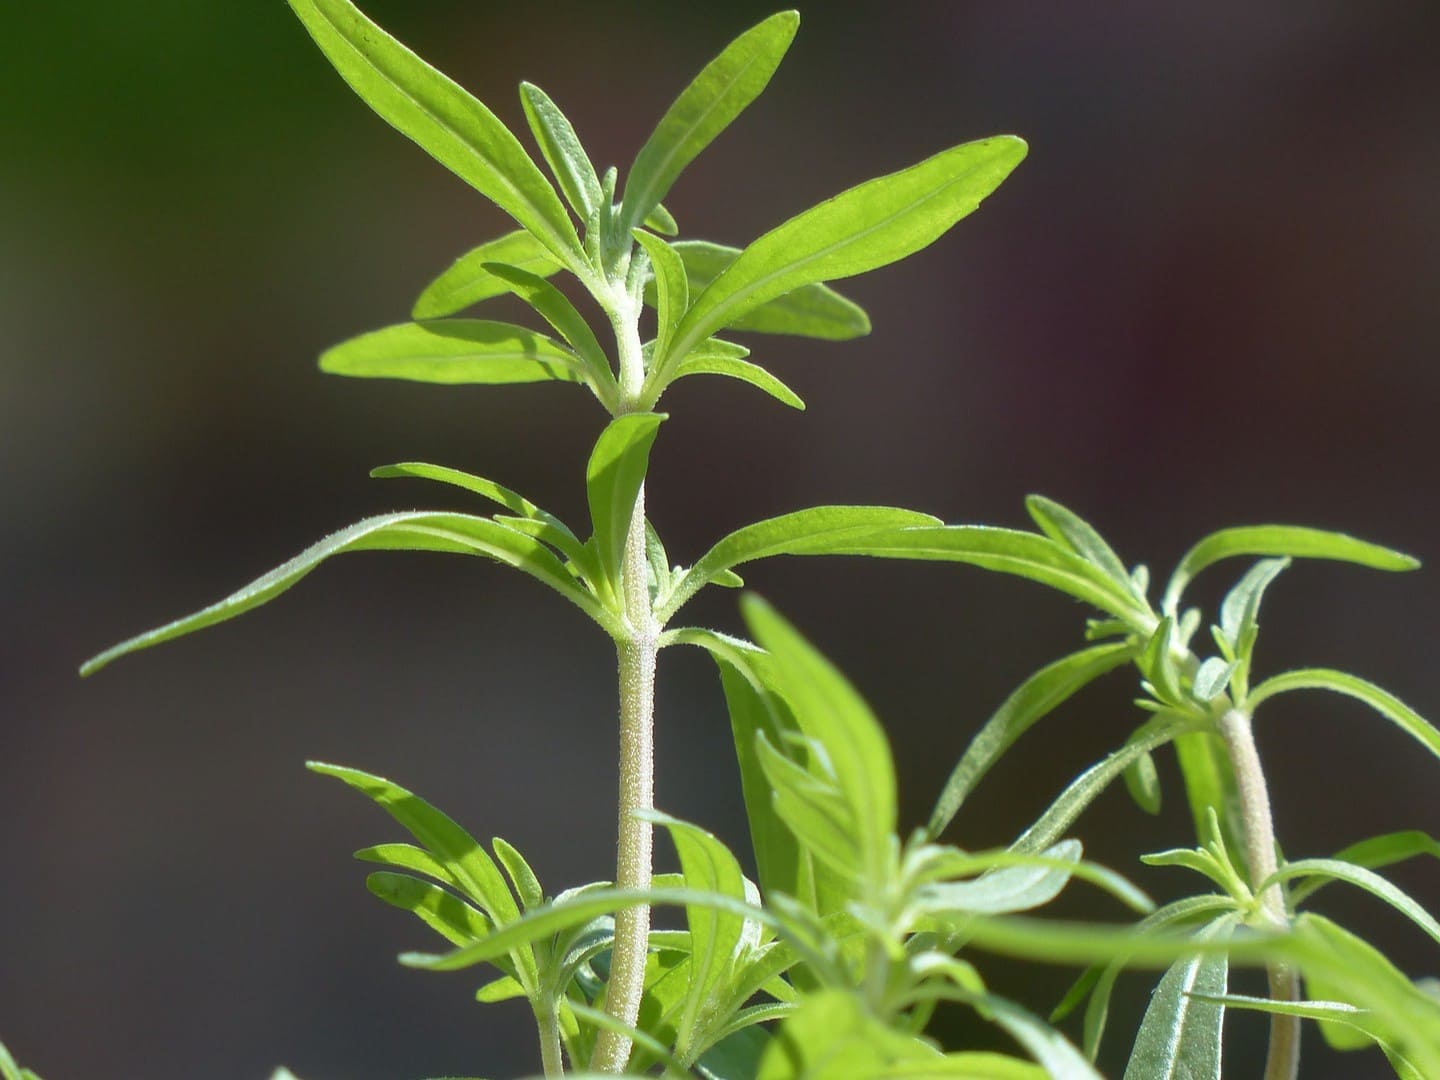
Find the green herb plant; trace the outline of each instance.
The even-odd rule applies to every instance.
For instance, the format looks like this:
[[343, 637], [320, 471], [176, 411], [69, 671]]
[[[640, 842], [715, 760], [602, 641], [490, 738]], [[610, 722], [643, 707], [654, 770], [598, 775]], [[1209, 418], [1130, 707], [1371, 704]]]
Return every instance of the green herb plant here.
[[[1417, 566], [1408, 556], [1337, 534], [1280, 526], [1226, 529], [1196, 544], [1152, 604], [1145, 567], [1128, 568], [1091, 526], [1055, 502], [1033, 497], [1027, 505], [1039, 531], [948, 525], [927, 513], [877, 506], [818, 506], [751, 524], [727, 535], [687, 567], [674, 564], [646, 516], [645, 473], [666, 416], [655, 409], [672, 382], [695, 374], [736, 378], [793, 408], [803, 402], [729, 334], [792, 334], [840, 341], [868, 333], [867, 314], [825, 284], [884, 266], [928, 246], [980, 205], [1025, 157], [1025, 143], [1008, 135], [972, 141], [843, 192], [738, 248], [684, 239], [663, 201], [685, 168], [764, 90], [796, 34], [798, 15], [777, 13], [735, 39], [672, 103], [626, 173], [598, 172], [560, 108], [537, 86], [521, 84], [522, 110], [551, 179], [493, 112], [383, 32], [348, 0], [288, 0], [326, 57], [373, 110], [516, 220], [519, 229], [470, 250], [420, 294], [410, 320], [336, 345], [319, 362], [331, 374], [449, 384], [560, 382], [583, 386], [609, 415], [585, 466], [589, 521], [580, 532], [501, 484], [448, 467], [410, 462], [377, 469], [373, 475], [449, 484], [500, 508], [490, 515], [415, 511], [372, 517], [333, 534], [221, 602], [107, 650], [81, 670], [226, 620], [273, 599], [329, 557], [357, 550], [421, 550], [482, 557], [518, 568], [568, 599], [614, 640], [618, 665], [620, 791], [614, 879], [549, 890], [510, 842], [483, 844], [415, 794], [374, 774], [313, 762], [310, 767], [377, 802], [413, 839], [362, 849], [371, 893], [417, 916], [450, 947], [401, 959], [433, 971], [489, 966], [478, 1000], [529, 1002], [544, 1076], [591, 1072], [770, 1080], [878, 1080], [883, 1077], [1092, 1078], [1116, 977], [1132, 965], [1164, 970], [1135, 1038], [1125, 1078], [1221, 1077], [1221, 1023], [1229, 1010], [1272, 1014], [1267, 1080], [1297, 1076], [1300, 1021], [1315, 1020], [1334, 1047], [1379, 1047], [1402, 1077], [1440, 1077], [1440, 1002], [1353, 933], [1298, 906], [1334, 880], [1369, 891], [1440, 941], [1437, 920], [1375, 871], [1401, 858], [1440, 853], [1423, 833], [1400, 833], [1357, 843], [1330, 859], [1281, 856], [1251, 727], [1262, 704], [1291, 690], [1324, 689], [1358, 698], [1440, 755], [1440, 733], [1387, 692], [1343, 672], [1307, 668], [1256, 681], [1252, 672], [1262, 596], [1292, 558], [1324, 558], [1397, 572]], [[1087, 646], [1031, 676], [975, 734], [923, 829], [901, 832], [890, 747], [871, 709], [826, 659], [759, 598], [741, 600], [752, 641], [676, 621], [702, 588], [740, 586], [737, 566], [780, 554], [857, 556], [962, 563], [1036, 580], [1095, 608]], [[939, 839], [1001, 753], [1088, 683], [1127, 665], [1139, 673], [1144, 720], [1122, 746], [1083, 773], [1006, 849], [969, 852]], [[755, 881], [716, 837], [653, 806], [656, 654], [672, 644], [699, 647], [713, 656], [729, 710], [752, 839]], [[1160, 795], [1153, 754], [1169, 745], [1177, 754], [1200, 845], [1144, 857], [1143, 863], [1185, 866], [1205, 879], [1205, 891], [1158, 906], [1117, 873], [1085, 861], [1070, 830], [1091, 800], [1121, 777], [1143, 809], [1156, 810]], [[1078, 966], [1085, 972], [1049, 1020], [988, 990], [976, 961], [987, 951]], [[968, 1006], [1009, 1035], [1020, 1053], [940, 1048], [924, 1031], [945, 1002]], [[1225, 599], [1207, 638], [1184, 592], [1199, 572], [1235, 556], [1260, 558]], [[1074, 879], [1113, 898], [1118, 920], [1095, 926], [1019, 914], [1043, 907]], [[472, 305], [507, 293], [521, 298], [547, 330], [458, 315]], [[1268, 967], [1269, 997], [1230, 995], [1226, 973], [1237, 962]], [[554, 279], [564, 273], [604, 320], [607, 342]], [[653, 872], [655, 830], [668, 835], [679, 871]], [[652, 929], [655, 905], [683, 909], [684, 930]], [[1078, 1045], [1054, 1025], [1085, 1005]], [[0, 1051], [4, 1080], [31, 1078]]]

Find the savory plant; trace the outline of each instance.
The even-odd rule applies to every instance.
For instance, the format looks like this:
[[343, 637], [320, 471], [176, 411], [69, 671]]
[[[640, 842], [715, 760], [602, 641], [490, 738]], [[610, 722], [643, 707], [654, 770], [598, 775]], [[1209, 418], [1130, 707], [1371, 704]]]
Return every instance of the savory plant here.
[[[455, 384], [555, 381], [582, 385], [611, 416], [585, 466], [589, 521], [579, 532], [506, 486], [447, 466], [405, 462], [372, 474], [450, 484], [500, 508], [490, 515], [417, 511], [372, 517], [333, 534], [223, 601], [100, 653], [81, 671], [233, 617], [274, 598], [330, 556], [356, 550], [405, 549], [480, 556], [518, 568], [566, 597], [614, 640], [618, 667], [620, 791], [614, 880], [548, 891], [516, 847], [497, 838], [488, 850], [451, 819], [399, 784], [348, 767], [310, 764], [378, 803], [414, 840], [362, 849], [374, 895], [414, 914], [453, 948], [401, 960], [434, 971], [491, 966], [477, 1000], [526, 999], [536, 1020], [542, 1070], [725, 1078], [1092, 1077], [1116, 976], [1129, 965], [1166, 968], [1139, 1029], [1125, 1077], [1220, 1077], [1222, 1017], [1233, 1008], [1273, 1014], [1267, 1080], [1297, 1075], [1300, 1019], [1315, 1019], [1335, 1047], [1378, 1046], [1402, 1077], [1440, 1076], [1440, 1002], [1349, 931], [1297, 907], [1331, 880], [1366, 888], [1440, 940], [1440, 923], [1375, 870], [1440, 846], [1419, 832], [1363, 840], [1332, 858], [1288, 861], [1279, 854], [1251, 724], [1263, 702], [1296, 689], [1326, 689], [1359, 698], [1440, 755], [1440, 733], [1389, 694], [1351, 675], [1311, 668], [1253, 682], [1251, 670], [1264, 591], [1291, 558], [1330, 558], [1397, 572], [1418, 564], [1399, 553], [1337, 534], [1280, 526], [1222, 530], [1185, 555], [1155, 606], [1143, 566], [1129, 571], [1094, 529], [1059, 504], [1035, 497], [1027, 504], [1040, 532], [946, 524], [927, 513], [875, 506], [815, 506], [739, 528], [687, 567], [674, 564], [646, 515], [645, 476], [665, 415], [655, 410], [669, 384], [693, 374], [736, 378], [796, 409], [802, 400], [726, 333], [792, 334], [839, 341], [868, 333], [866, 313], [826, 284], [890, 264], [929, 245], [975, 209], [1025, 157], [1025, 143], [1008, 135], [968, 142], [834, 196], [740, 248], [684, 239], [663, 201], [684, 170], [765, 88], [797, 32], [796, 13], [774, 14], [733, 41], [672, 103], [622, 179], [614, 166], [600, 174], [561, 109], [537, 86], [521, 84], [522, 111], [553, 182], [490, 109], [387, 35], [348, 0], [289, 0], [339, 74], [377, 113], [510, 215], [521, 228], [473, 248], [420, 293], [409, 320], [330, 348], [319, 362], [331, 374]], [[675, 622], [685, 604], [706, 586], [738, 587], [737, 566], [777, 555], [847, 555], [957, 562], [1031, 578], [1095, 607], [1087, 647], [1032, 675], [974, 736], [923, 830], [901, 833], [890, 747], [869, 706], [802, 636], [757, 597], [741, 601], [753, 642]], [[1146, 718], [1123, 746], [1084, 773], [1007, 849], [971, 853], [939, 840], [998, 756], [1084, 685], [1127, 664], [1139, 670]], [[732, 721], [757, 878], [713, 835], [653, 806], [654, 682], [659, 651], [683, 643], [714, 657]], [[1159, 906], [1117, 873], [1087, 862], [1069, 830], [1093, 798], [1121, 776], [1143, 809], [1159, 805], [1154, 751], [1175, 746], [1201, 845], [1143, 859], [1198, 871], [1215, 889]], [[1049, 1022], [988, 990], [973, 954], [986, 951], [1078, 964], [1087, 970]], [[938, 1048], [923, 1032], [940, 1002], [968, 1005], [1009, 1034], [1028, 1056]], [[1211, 651], [1194, 645], [1202, 616], [1181, 604], [1190, 579], [1221, 559], [1260, 557], [1221, 605]], [[1097, 927], [1017, 915], [1047, 905], [1073, 878], [1103, 890], [1142, 919]], [[525, 301], [548, 330], [459, 315], [474, 304], [509, 293]], [[1269, 998], [1228, 994], [1231, 962], [1268, 966]], [[555, 279], [564, 272], [606, 318], [608, 347]], [[678, 873], [655, 874], [652, 841], [658, 825], [676, 851]], [[1086, 1002], [1080, 1048], [1051, 1025]], [[654, 905], [683, 908], [684, 930], [651, 928]], [[4, 1080], [33, 1077], [0, 1052]]]

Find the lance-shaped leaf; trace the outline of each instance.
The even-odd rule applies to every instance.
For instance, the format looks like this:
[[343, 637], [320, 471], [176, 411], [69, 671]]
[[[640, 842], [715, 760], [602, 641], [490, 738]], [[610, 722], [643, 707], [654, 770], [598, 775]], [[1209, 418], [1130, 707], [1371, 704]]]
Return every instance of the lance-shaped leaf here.
[[[677, 1024], [676, 1050], [683, 1055], [689, 1051], [703, 1010], [723, 989], [745, 932], [745, 919], [735, 913], [698, 905], [686, 907], [686, 920], [690, 935], [690, 979], [682, 1012]], [[725, 845], [711, 834], [693, 825], [659, 813], [645, 815], [653, 823], [667, 827], [678, 853], [685, 885], [692, 889], [729, 895], [742, 902], [746, 899], [743, 874], [737, 861]]]
[[[1006, 849], [971, 852], [934, 844], [910, 847], [902, 872], [929, 904], [934, 899], [950, 895], [960, 898], [974, 898], [977, 904], [1025, 902], [1031, 907], [1047, 902], [1054, 871], [1066, 881], [1073, 878], [1094, 885], [1136, 911], [1147, 915], [1155, 910], [1154, 902], [1139, 888], [1111, 869], [1080, 859], [1081, 848], [1078, 840], [1066, 840], [1037, 855]], [[955, 882], [950, 879], [980, 874], [978, 879]], [[948, 891], [952, 885], [964, 887], [952, 895]], [[985, 883], [985, 888], [970, 888]]]
[[663, 236], [670, 237], [677, 236], [679, 229], [678, 224], [670, 211], [658, 203], [642, 223], [645, 228]]
[[[818, 283], [800, 287], [770, 301], [729, 324], [734, 330], [800, 336], [828, 340], [848, 340], [870, 333], [870, 318], [859, 305], [828, 286]], [[683, 262], [691, 290], [697, 293], [706, 288], [730, 266], [741, 253], [740, 249], [707, 241], [678, 241], [672, 246]], [[653, 280], [647, 283], [645, 298], [653, 307], [658, 297]]]
[[1031, 495], [1026, 500], [1026, 507], [1032, 518], [1046, 535], [1068, 547], [1077, 554], [1105, 572], [1124, 588], [1133, 592], [1134, 584], [1128, 571], [1110, 546], [1090, 524], [1059, 503], [1039, 495]]
[[664, 622], [702, 587], [724, 571], [753, 560], [784, 554], [854, 554], [845, 548], [845, 540], [854, 535], [866, 535], [881, 527], [901, 528], [936, 524], [938, 520], [932, 516], [902, 509], [883, 507], [826, 506], [812, 508], [761, 521], [735, 531], [717, 543], [679, 580], [671, 596], [657, 615]]
[[[799, 215], [753, 242], [692, 304], [677, 333], [668, 363], [678, 362], [693, 345], [772, 300], [805, 285], [845, 278], [895, 262], [929, 245], [962, 218], [974, 211], [1017, 165], [1027, 150], [1022, 140], [1007, 136], [975, 141], [948, 150], [908, 169], [861, 184]], [[656, 366], [655, 381], [662, 384], [670, 375], [664, 364]]]
[[423, 291], [412, 309], [412, 317], [418, 320], [439, 318], [453, 315], [474, 304], [510, 292], [510, 285], [485, 269], [486, 263], [501, 263], [527, 271], [540, 277], [550, 277], [562, 267], [528, 231], [519, 230], [478, 246], [461, 256]]
[[894, 770], [889, 745], [879, 724], [863, 699], [835, 668], [791, 626], [761, 600], [752, 596], [742, 599], [742, 610], [755, 640], [770, 654], [776, 689], [787, 702], [801, 731], [824, 751], [827, 764], [852, 812], [866, 872], [872, 884], [882, 881], [897, 814]]
[[1011, 866], [992, 870], [971, 881], [960, 881], [929, 885], [922, 889], [914, 901], [918, 909], [928, 914], [955, 919], [974, 914], [1003, 914], [1028, 910], [1045, 905], [1058, 896], [1071, 877], [1073, 864], [1080, 860], [1083, 851], [1078, 840], [1066, 840], [1045, 850], [1043, 854], [1047, 860], [1036, 865]]
[[366, 887], [373, 895], [390, 905], [413, 913], [423, 922], [453, 945], [461, 946], [482, 938], [491, 930], [491, 922], [468, 904], [441, 888], [408, 875], [377, 871], [366, 878]]
[[1342, 534], [1313, 528], [1272, 525], [1226, 528], [1204, 538], [1188, 551], [1177, 566], [1165, 591], [1162, 607], [1165, 612], [1175, 613], [1185, 588], [1196, 575], [1219, 560], [1238, 556], [1293, 557], [1335, 560], [1387, 571], [1407, 571], [1419, 568], [1419, 561], [1408, 555]]
[[1129, 643], [1112, 643], [1095, 646], [1067, 656], [1030, 676], [1000, 707], [975, 736], [948, 779], [932, 813], [926, 831], [930, 839], [939, 836], [954, 817], [972, 790], [1004, 752], [1035, 723], [1058, 707], [1084, 686], [1127, 662], [1134, 653]]
[[532, 133], [564, 196], [582, 222], [588, 221], [602, 200], [600, 182], [593, 165], [569, 120], [544, 91], [529, 82], [522, 82], [519, 87], [522, 105]]
[[717, 352], [707, 352], [703, 343], [686, 360], [682, 361], [676, 370], [672, 382], [686, 376], [706, 374], [733, 378], [749, 384], [788, 406], [803, 411], [806, 407], [804, 401], [784, 383], [765, 369], [751, 362]]
[[332, 555], [364, 550], [414, 550], [481, 555], [518, 568], [560, 592], [608, 630], [615, 632], [615, 619], [572, 577], [551, 551], [535, 539], [489, 519], [442, 512], [409, 512], [372, 517], [333, 534], [220, 602], [110, 648], [83, 664], [80, 674], [89, 675], [122, 656], [231, 619], [276, 597]]
[[614, 419], [602, 432], [591, 454], [587, 468], [587, 494], [600, 564], [613, 583], [621, 580], [620, 565], [636, 500], [644, 481], [650, 451], [664, 415], [650, 413], [631, 413]]
[[1283, 1015], [1315, 1020], [1333, 1049], [1354, 1050], [1374, 1045], [1380, 1047], [1386, 1055], [1400, 1080], [1426, 1080], [1411, 1062], [1388, 1045], [1383, 1034], [1379, 1032], [1370, 1012], [1334, 1000], [1285, 1001], [1229, 994], [1216, 997], [1196, 995], [1202, 1000], [1233, 1009], [1248, 1009], [1272, 1015]]
[[[1333, 856], [1334, 860], [1373, 870], [1415, 857], [1426, 856], [1440, 859], [1440, 841], [1418, 830], [1406, 830], [1369, 838], [1348, 846]], [[1293, 885], [1290, 890], [1291, 904], [1297, 907], [1327, 883], [1327, 878], [1318, 877]]]
[[[868, 852], [865, 832], [853, 804], [834, 776], [818, 775], [779, 751], [762, 735], [757, 738], [756, 749], [761, 769], [768, 786], [775, 813], [794, 836], [805, 853], [840, 883], [839, 895], [843, 901], [854, 897], [856, 883], [866, 878]], [[803, 888], [814, 875], [802, 865], [797, 871], [801, 879], [803, 900], [821, 914], [832, 910], [827, 899], [817, 892], [813, 903]], [[823, 748], [811, 740], [803, 740], [811, 760], [825, 761]]]
[[551, 283], [525, 269], [492, 262], [484, 268], [504, 282], [514, 293], [524, 300], [554, 328], [588, 366], [595, 385], [614, 393], [614, 381], [607, 357], [591, 327], [566, 296]]
[[763, 91], [789, 47], [799, 23], [799, 14], [791, 10], [773, 15], [741, 35], [703, 69], [672, 104], [638, 154], [626, 180], [621, 212], [622, 235], [641, 223], [665, 197], [681, 171]]
[[[1124, 1075], [1126, 1080], [1219, 1080], [1221, 1073], [1221, 1040], [1224, 1006], [1213, 1001], [1191, 995], [1224, 995], [1227, 989], [1228, 958], [1224, 952], [1214, 952], [1177, 961], [1162, 979], [1146, 1011]], [[1234, 918], [1226, 915], [1198, 933], [1199, 940], [1224, 940], [1233, 930]]]
[[675, 249], [662, 239], [640, 230], [635, 230], [634, 235], [650, 259], [656, 288], [657, 334], [653, 348], [652, 358], [665, 356], [673, 334], [689, 305], [690, 287], [685, 267]]
[[533, 869], [516, 848], [501, 838], [492, 838], [492, 846], [525, 910], [530, 910], [541, 906], [545, 899], [544, 892]]
[[1417, 740], [1433, 753], [1440, 757], [1440, 731], [1393, 695], [1366, 680], [1338, 671], [1316, 668], [1293, 671], [1269, 678], [1251, 692], [1247, 705], [1253, 710], [1275, 694], [1302, 689], [1321, 689], [1352, 697], [1365, 703]]
[[1257, 894], [1270, 885], [1298, 878], [1320, 878], [1347, 883], [1370, 893], [1403, 914], [1434, 940], [1440, 944], [1440, 922], [1426, 911], [1424, 907], [1402, 890], [1377, 873], [1351, 863], [1330, 859], [1308, 859], [1290, 862], [1281, 867], [1256, 889]]
[[514, 218], [562, 262], [573, 266], [584, 264], [578, 238], [562, 203], [517, 139], [486, 106], [382, 30], [347, 0], [289, 0], [291, 6], [342, 77], [379, 115]]
[[543, 334], [515, 325], [487, 320], [446, 319], [420, 323], [402, 324], [367, 333], [330, 348], [320, 357], [319, 366], [326, 373], [363, 378], [389, 378], [440, 384], [512, 384], [554, 380], [574, 382], [589, 381], [585, 366], [571, 351]]
[[453, 874], [427, 850], [407, 843], [386, 843], [365, 848], [356, 852], [354, 856], [357, 860], [391, 866], [421, 874], [449, 887], [458, 888], [458, 883]]

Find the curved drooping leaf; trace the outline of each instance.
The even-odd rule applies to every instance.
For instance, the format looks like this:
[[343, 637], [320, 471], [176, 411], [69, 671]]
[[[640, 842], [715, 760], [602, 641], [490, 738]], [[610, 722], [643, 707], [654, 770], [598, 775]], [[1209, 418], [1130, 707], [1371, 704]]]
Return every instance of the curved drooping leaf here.
[[[736, 331], [802, 336], [824, 340], [848, 340], [868, 334], [871, 329], [869, 317], [858, 304], [826, 285], [815, 283], [795, 289], [763, 304], [729, 325]], [[740, 249], [707, 241], [689, 240], [676, 242], [672, 247], [683, 263], [691, 292], [698, 294], [726, 270], [741, 253]], [[653, 306], [656, 302], [656, 285], [651, 281], [646, 284], [645, 300]]]
[[[967, 909], [959, 902], [951, 910], [985, 914], [981, 907], [1022, 903], [1028, 908], [1047, 903], [1057, 880], [1062, 885], [1072, 878], [1091, 884], [1143, 915], [1154, 911], [1155, 904], [1143, 891], [1112, 869], [1080, 859], [1081, 848], [1079, 840], [1065, 840], [1038, 855], [1007, 849], [970, 852], [938, 845], [910, 846], [903, 872], [916, 890], [922, 906], [929, 908], [937, 901], [944, 903], [950, 898], [976, 904]], [[951, 878], [979, 876], [973, 880], [954, 882]], [[921, 855], [920, 866], [915, 866], [916, 856]], [[950, 892], [952, 884], [958, 891]]]
[[664, 415], [649, 413], [630, 413], [616, 418], [602, 432], [592, 451], [587, 468], [587, 494], [597, 550], [602, 568], [614, 584], [621, 581], [620, 565], [637, 497], [643, 484], [650, 451]]
[[442, 319], [427, 322], [399, 324], [361, 335], [327, 349], [319, 359], [320, 369], [328, 373], [358, 378], [389, 378], [450, 385], [465, 384], [506, 384], [550, 381], [587, 382], [588, 371], [574, 353], [547, 336], [520, 326], [488, 320]]
[[[1333, 1048], [1351, 1050], [1376, 1045], [1386, 1053], [1400, 1080], [1426, 1080], [1412, 1064], [1385, 1042], [1383, 1034], [1377, 1032], [1371, 1012], [1338, 1001], [1314, 1000], [1301, 1002], [1276, 1000], [1242, 995], [1227, 994], [1215, 997], [1197, 995], [1198, 999], [1228, 1008], [1257, 1011], [1272, 1015], [1292, 1016], [1317, 1021]], [[1338, 1043], [1327, 1036], [1338, 1027], [1350, 1034], [1340, 1036]]]
[[1365, 703], [1417, 740], [1433, 753], [1440, 757], [1440, 732], [1392, 694], [1365, 680], [1349, 674], [1328, 669], [1312, 668], [1288, 672], [1269, 678], [1253, 690], [1247, 701], [1252, 711], [1275, 694], [1301, 689], [1322, 689], [1352, 697]]
[[411, 316], [418, 321], [451, 316], [478, 302], [508, 293], [511, 287], [484, 268], [486, 263], [503, 263], [529, 272], [540, 277], [550, 277], [562, 268], [546, 248], [527, 231], [519, 230], [480, 245], [461, 256], [443, 273], [428, 285], [414, 304]]
[[[1369, 838], [1348, 846], [1333, 856], [1334, 860], [1373, 870], [1415, 857], [1425, 855], [1440, 859], [1440, 842], [1425, 833], [1415, 830], [1406, 830]], [[1327, 883], [1325, 877], [1318, 877], [1291, 885], [1290, 894], [1291, 904], [1297, 907]]]
[[926, 831], [930, 838], [936, 838], [949, 825], [969, 794], [999, 757], [1024, 733], [1086, 685], [1108, 672], [1128, 662], [1134, 651], [1128, 643], [1110, 643], [1091, 647], [1056, 661], [1030, 676], [998, 709], [974, 737], [949, 777], [932, 813]]
[[504, 282], [508, 288], [527, 303], [553, 327], [587, 365], [595, 386], [605, 388], [613, 401], [614, 380], [608, 359], [593, 330], [567, 297], [551, 283], [526, 270], [498, 262], [485, 264], [484, 269]]
[[665, 622], [702, 587], [724, 571], [752, 560], [785, 554], [853, 553], [842, 549], [844, 538], [853, 535], [864, 535], [880, 527], [902, 527], [934, 524], [939, 519], [913, 511], [884, 507], [827, 506], [811, 508], [764, 520], [735, 531], [717, 543], [681, 577], [670, 596], [656, 613], [660, 621]]
[[1404, 915], [1434, 940], [1440, 944], [1440, 921], [1426, 911], [1424, 907], [1402, 890], [1380, 875], [1368, 869], [1343, 861], [1323, 858], [1301, 860], [1285, 863], [1255, 891], [1262, 892], [1268, 885], [1299, 878], [1320, 878], [1347, 883], [1370, 893], [1383, 901]]
[[669, 365], [682, 359], [690, 347], [774, 299], [806, 285], [845, 278], [892, 263], [929, 245], [958, 221], [976, 209], [1024, 157], [1026, 147], [1022, 140], [1007, 136], [976, 141], [946, 150], [913, 167], [861, 184], [797, 216], [754, 241], [694, 301], [676, 333], [670, 357], [658, 358], [654, 381], [661, 385], [669, 379]]
[[[1219, 1080], [1221, 1073], [1221, 1040], [1224, 1006], [1197, 994], [1212, 997], [1227, 993], [1228, 957], [1224, 952], [1214, 952], [1180, 960], [1166, 972], [1152, 998], [1141, 1024], [1124, 1076], [1125, 1080]], [[1233, 930], [1236, 918], [1227, 914], [1196, 934], [1199, 940], [1224, 940]]]
[[799, 21], [798, 12], [787, 11], [774, 14], [738, 37], [696, 76], [667, 111], [637, 156], [627, 178], [620, 214], [622, 236], [645, 220], [665, 197], [681, 171], [763, 91], [793, 40]]
[[326, 559], [347, 552], [367, 550], [414, 550], [481, 555], [524, 571], [564, 595], [612, 633], [616, 621], [587, 590], [574, 581], [553, 553], [536, 539], [489, 519], [451, 513], [419, 511], [376, 516], [334, 533], [222, 601], [106, 650], [81, 666], [81, 675], [90, 675], [119, 657], [231, 619], [268, 601], [286, 590]]
[[1239, 556], [1314, 558], [1341, 561], [1386, 571], [1406, 571], [1416, 569], [1420, 564], [1418, 560], [1397, 551], [1339, 533], [1304, 527], [1272, 525], [1238, 527], [1221, 530], [1202, 539], [1183, 556], [1167, 585], [1162, 603], [1163, 611], [1174, 613], [1189, 582], [1204, 569], [1223, 559]]
[[564, 264], [584, 265], [580, 244], [561, 201], [517, 139], [487, 107], [382, 30], [347, 0], [289, 0], [290, 5], [348, 85], [379, 115], [514, 218]]
[[521, 102], [529, 125], [543, 156], [571, 207], [582, 222], [588, 221], [601, 202], [601, 188], [597, 174], [571, 123], [543, 90], [527, 81], [520, 84]]
[[691, 375], [709, 374], [732, 378], [748, 383], [786, 405], [802, 411], [806, 408], [804, 401], [784, 383], [765, 369], [749, 361], [715, 353], [705, 354], [703, 344], [676, 368], [672, 382]]

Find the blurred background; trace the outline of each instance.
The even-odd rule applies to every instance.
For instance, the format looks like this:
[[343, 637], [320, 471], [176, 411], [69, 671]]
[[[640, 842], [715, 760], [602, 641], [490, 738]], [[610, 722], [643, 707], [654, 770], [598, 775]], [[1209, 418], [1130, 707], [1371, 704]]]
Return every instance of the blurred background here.
[[[6, 6], [0, 30], [0, 1037], [48, 1080], [257, 1078], [282, 1060], [311, 1080], [523, 1075], [538, 1065], [524, 1005], [475, 1006], [478, 972], [439, 976], [398, 968], [395, 953], [433, 944], [423, 926], [369, 898], [349, 851], [399, 834], [376, 808], [300, 766], [317, 757], [391, 775], [484, 836], [503, 835], [525, 851], [550, 891], [607, 875], [613, 851], [614, 656], [602, 634], [553, 594], [492, 564], [431, 555], [366, 554], [330, 564], [265, 611], [77, 680], [77, 663], [112, 642], [215, 600], [337, 527], [390, 508], [467, 506], [461, 493], [365, 475], [391, 460], [433, 460], [497, 478], [572, 521], [584, 520], [583, 461], [604, 417], [588, 397], [563, 386], [449, 389], [322, 377], [313, 358], [335, 340], [404, 318], [421, 287], [467, 247], [511, 228], [498, 211], [378, 120], [342, 84], [280, 0], [148, 0], [143, 6], [55, 0]], [[1440, 564], [1440, 201], [1440, 7], [1432, 3], [992, 4], [912, 0], [813, 4], [769, 93], [688, 170], [667, 201], [686, 234], [740, 244], [825, 196], [969, 138], [1012, 131], [1031, 141], [1031, 156], [983, 209], [922, 255], [843, 285], [872, 312], [874, 335], [848, 345], [754, 338], [755, 355], [807, 398], [800, 415], [725, 380], [687, 380], [670, 394], [650, 487], [651, 517], [683, 562], [741, 523], [816, 502], [890, 502], [964, 521], [1024, 525], [1023, 495], [1049, 493], [1092, 519], [1128, 561], [1168, 567], [1205, 530], [1273, 520], [1351, 530]], [[745, 575], [845, 669], [887, 722], [901, 771], [904, 822], [919, 824], [970, 735], [1021, 678], [1078, 644], [1085, 611], [1039, 587], [958, 567], [793, 559], [755, 565]], [[627, 163], [669, 101], [710, 56], [774, 5], [368, 0], [377, 19], [523, 129], [515, 83], [537, 81], [567, 110], [599, 164]], [[1320, 856], [1381, 830], [1440, 827], [1439, 763], [1354, 702], [1300, 695], [1269, 707], [1258, 732], [1288, 853]], [[1268, 672], [1303, 663], [1349, 668], [1440, 718], [1434, 627], [1440, 570], [1401, 577], [1315, 563], [1294, 568], [1271, 592], [1259, 663]], [[970, 848], [1002, 843], [1137, 722], [1132, 678], [1120, 674], [1069, 704], [992, 773], [949, 836]], [[727, 720], [710, 663], [677, 649], [661, 656], [658, 803], [746, 847]], [[1135, 853], [1190, 842], [1182, 792], [1167, 756], [1165, 812], [1149, 819], [1113, 790], [1077, 826], [1090, 851], [1164, 899], [1195, 882], [1135, 864]], [[1370, 932], [1414, 975], [1440, 973], [1435, 945], [1373, 900], [1325, 892], [1320, 908]], [[993, 985], [1046, 1011], [1072, 973], [981, 958]], [[1152, 979], [1124, 980], [1106, 1066], [1118, 1072]], [[1264, 1022], [1235, 1017], [1226, 1050], [1237, 1076], [1256, 1075]], [[1329, 1057], [1308, 1032], [1309, 1077], [1385, 1076], [1378, 1059]], [[693, 620], [738, 631], [734, 594], [711, 592], [691, 609]], [[1440, 874], [1416, 865], [1394, 876], [1434, 908]], [[1213, 604], [1243, 565], [1207, 573], [1196, 594]], [[1117, 906], [1076, 896], [1058, 911], [1121, 919]], [[943, 1020], [955, 1038], [999, 1039], [958, 1013]]]

